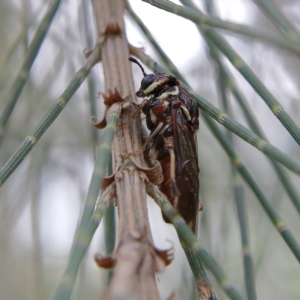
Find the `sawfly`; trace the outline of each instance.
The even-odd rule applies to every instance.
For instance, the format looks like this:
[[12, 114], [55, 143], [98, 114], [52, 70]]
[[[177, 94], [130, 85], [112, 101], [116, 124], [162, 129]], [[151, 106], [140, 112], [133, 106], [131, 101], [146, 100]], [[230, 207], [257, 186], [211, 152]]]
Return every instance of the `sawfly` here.
[[[146, 143], [150, 145], [146, 151], [146, 155], [150, 160], [158, 160], [161, 164], [164, 180], [159, 186], [160, 191], [166, 195], [173, 206], [194, 232], [196, 232], [197, 220], [197, 216], [199, 208], [199, 172], [196, 141], [196, 133], [199, 128], [199, 112], [195, 101], [185, 88], [180, 86], [179, 80], [174, 76], [163, 73], [146, 74], [140, 63], [135, 59], [130, 56], [129, 60], [137, 64], [141, 69], [144, 76], [141, 82], [140, 89], [136, 92], [136, 96], [145, 98], [138, 108], [146, 115], [146, 120], [147, 126], [150, 131], [150, 135]], [[169, 222], [164, 215], [164, 221]]]

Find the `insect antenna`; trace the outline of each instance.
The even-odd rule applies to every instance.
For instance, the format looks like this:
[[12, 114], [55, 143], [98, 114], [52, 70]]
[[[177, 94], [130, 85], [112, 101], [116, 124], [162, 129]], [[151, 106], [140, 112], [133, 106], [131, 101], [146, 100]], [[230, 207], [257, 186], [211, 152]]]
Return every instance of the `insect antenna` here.
[[141, 69], [144, 76], [146, 76], [147, 75], [144, 70], [142, 66], [135, 58], [131, 57], [129, 57], [129, 61], [130, 61], [137, 64]]

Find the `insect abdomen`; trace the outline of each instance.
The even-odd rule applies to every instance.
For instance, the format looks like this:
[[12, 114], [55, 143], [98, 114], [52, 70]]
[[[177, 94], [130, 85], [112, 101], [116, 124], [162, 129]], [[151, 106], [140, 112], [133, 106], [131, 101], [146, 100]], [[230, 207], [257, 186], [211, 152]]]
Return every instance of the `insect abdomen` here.
[[[164, 179], [159, 188], [168, 198], [174, 207], [182, 216], [195, 233], [196, 220], [198, 211], [199, 185], [198, 175], [199, 171], [194, 134], [198, 128], [198, 110], [196, 104], [189, 94], [181, 87], [177, 95], [165, 93], [164, 97], [161, 96], [151, 99], [144, 109], [146, 115], [147, 125], [151, 132], [154, 132], [159, 123], [163, 123], [164, 130], [160, 130], [153, 138], [153, 143], [151, 148], [155, 153], [155, 158], [160, 162], [163, 172]], [[165, 221], [169, 222], [165, 217]]]

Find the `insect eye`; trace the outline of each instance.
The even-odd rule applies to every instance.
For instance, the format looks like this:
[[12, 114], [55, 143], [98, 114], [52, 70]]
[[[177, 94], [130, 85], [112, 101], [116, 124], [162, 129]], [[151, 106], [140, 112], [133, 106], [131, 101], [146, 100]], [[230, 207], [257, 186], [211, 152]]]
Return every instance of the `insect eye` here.
[[144, 90], [148, 88], [154, 81], [155, 76], [152, 74], [148, 74], [150, 75], [147, 75], [142, 79], [141, 84], [141, 88]]

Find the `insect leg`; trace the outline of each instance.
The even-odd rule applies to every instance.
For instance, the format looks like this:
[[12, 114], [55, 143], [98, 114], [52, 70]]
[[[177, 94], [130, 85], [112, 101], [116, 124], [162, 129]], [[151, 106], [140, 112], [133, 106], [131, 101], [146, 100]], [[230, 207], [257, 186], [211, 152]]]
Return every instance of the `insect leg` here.
[[143, 108], [147, 103], [150, 100], [146, 99], [144, 100], [143, 100], [141, 104], [137, 104], [133, 102], [129, 102], [125, 103], [122, 107], [122, 109], [125, 109], [132, 105], [138, 106], [137, 107], [130, 119], [130, 120], [119, 125], [121, 127], [129, 124], [136, 118]]
[[155, 130], [152, 132], [143, 145], [143, 148], [145, 148], [149, 142], [151, 142], [156, 135], [157, 135], [162, 128], [164, 124], [163, 122], [160, 122], [157, 126]]

